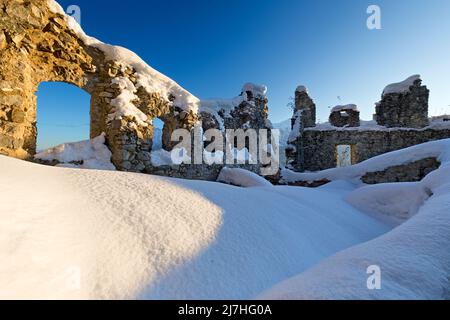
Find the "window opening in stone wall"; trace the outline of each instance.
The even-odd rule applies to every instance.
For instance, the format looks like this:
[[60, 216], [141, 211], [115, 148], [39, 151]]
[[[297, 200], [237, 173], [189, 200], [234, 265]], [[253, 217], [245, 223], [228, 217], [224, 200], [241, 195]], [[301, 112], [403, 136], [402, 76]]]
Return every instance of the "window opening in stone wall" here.
[[65, 143], [81, 141], [90, 139], [90, 95], [82, 89], [70, 84], [59, 82], [44, 82], [39, 85], [37, 93], [37, 152]]

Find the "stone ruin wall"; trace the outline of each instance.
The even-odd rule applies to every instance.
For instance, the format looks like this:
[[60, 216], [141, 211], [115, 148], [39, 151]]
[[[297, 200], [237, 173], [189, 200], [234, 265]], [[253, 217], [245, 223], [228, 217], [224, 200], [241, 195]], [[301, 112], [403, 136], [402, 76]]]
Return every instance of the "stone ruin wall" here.
[[[304, 123], [310, 123], [308, 127], [302, 128], [298, 139], [287, 149], [288, 167], [296, 171], [319, 171], [337, 167], [337, 161], [336, 146], [341, 145], [352, 145], [352, 163], [358, 163], [382, 154], [406, 148], [415, 145], [436, 140], [450, 138], [450, 128], [429, 128], [428, 107], [429, 91], [418, 78], [410, 87], [408, 91], [383, 94], [380, 102], [376, 104], [376, 111], [375, 120], [380, 127], [376, 129], [366, 129], [360, 126], [359, 119], [359, 112], [347, 111], [349, 117], [342, 118], [340, 112], [332, 112], [330, 116], [330, 126], [323, 128], [311, 125], [313, 117], [307, 112], [303, 112], [302, 119]], [[296, 101], [297, 110], [307, 109], [312, 102], [305, 92], [301, 100]]]
[[361, 177], [361, 181], [366, 184], [394, 183], [401, 182], [416, 182], [420, 181], [431, 172], [438, 169], [441, 164], [436, 158], [432, 157], [412, 162], [408, 164], [396, 166], [389, 167], [382, 171], [376, 172], [370, 172]]
[[356, 110], [344, 110], [340, 111], [337, 111], [331, 112], [329, 119], [330, 124], [336, 127], [359, 127], [360, 125], [360, 112]]
[[[136, 119], [129, 117], [118, 119], [109, 119], [108, 115], [115, 111], [110, 102], [122, 93], [122, 88], [112, 80], [120, 77], [128, 79], [135, 85], [137, 84], [136, 70], [118, 61], [108, 60], [103, 51], [95, 47], [87, 45], [68, 25], [64, 16], [51, 11], [46, 0], [0, 0], [0, 5], [3, 10], [0, 21], [0, 154], [31, 160], [36, 152], [37, 129], [36, 122], [36, 92], [41, 82], [64, 82], [77, 86], [90, 94], [90, 137], [94, 138], [104, 132], [106, 136], [106, 142], [112, 153], [112, 161], [118, 170], [150, 173], [189, 178], [201, 178], [214, 180], [223, 166], [191, 165], [153, 167], [151, 161], [151, 152], [154, 130], [152, 120], [159, 117], [164, 123], [162, 142], [163, 148], [170, 151], [176, 143], [171, 141], [171, 133], [178, 128], [192, 129], [201, 120], [204, 130], [220, 127], [217, 119], [207, 112], [197, 113], [185, 111], [173, 104], [175, 97], [161, 97], [158, 93], [150, 92], [140, 87], [136, 93], [137, 99], [132, 103], [149, 118], [144, 124]], [[226, 129], [270, 128], [268, 120], [268, 100], [264, 97], [253, 97], [251, 92], [247, 92], [248, 99], [233, 110], [230, 115], [223, 114], [221, 119]], [[247, 169], [258, 170], [257, 166], [247, 165]]]
[[405, 130], [374, 130], [362, 131], [361, 130], [329, 130], [325, 131], [317, 130], [305, 130], [303, 134], [304, 156], [304, 164], [299, 169], [307, 171], [318, 171], [337, 167], [336, 145], [351, 145], [354, 149], [354, 159], [356, 164], [382, 154], [402, 149], [419, 144], [431, 141], [450, 138], [450, 129], [433, 130], [431, 129], [419, 130], [415, 129]]
[[[151, 173], [188, 178], [215, 179], [222, 166], [176, 166], [155, 168], [151, 164], [150, 154], [153, 141], [153, 128], [152, 119], [159, 118], [164, 122], [163, 147], [169, 151], [175, 144], [169, 140], [171, 133], [178, 128], [190, 129], [201, 119], [204, 130], [220, 127], [217, 119], [207, 112], [196, 114], [182, 110], [172, 103], [174, 97], [161, 97], [158, 93], [148, 92], [141, 87], [137, 92], [138, 99], [132, 103], [149, 118], [144, 125], [133, 118], [127, 117], [110, 121], [107, 116], [115, 109], [110, 102], [121, 93], [121, 88], [111, 80], [123, 76], [136, 85], [136, 70], [117, 61], [108, 60], [102, 51], [86, 44], [68, 26], [63, 16], [49, 10], [46, 0], [0, 0], [2, 11], [0, 25], [0, 153], [23, 159], [30, 159], [36, 153], [36, 92], [40, 83], [56, 81], [69, 83], [83, 89], [91, 95], [90, 113], [91, 117], [91, 138], [105, 132], [108, 146], [112, 152], [112, 161], [119, 170]], [[428, 104], [429, 90], [417, 80], [409, 93], [397, 93], [385, 95], [376, 107], [378, 124], [388, 127], [404, 127], [400, 129], [369, 131], [347, 129], [319, 131], [314, 128], [316, 124], [316, 106], [305, 90], [296, 90], [295, 111], [302, 110], [302, 131], [289, 154], [292, 169], [314, 171], [336, 167], [335, 146], [341, 144], [349, 144], [355, 146], [355, 156], [357, 163], [378, 155], [424, 142], [450, 137], [450, 129], [435, 130], [422, 128], [428, 124]], [[230, 116], [221, 115], [225, 128], [235, 129], [256, 128], [271, 128], [268, 119], [268, 103], [266, 98], [252, 97], [233, 110]], [[255, 171], [257, 167], [249, 165], [248, 169]]]
[[430, 91], [426, 87], [421, 85], [422, 81], [418, 78], [410, 88], [408, 93], [390, 93], [382, 96], [382, 100], [376, 104], [376, 120], [378, 124], [390, 128], [400, 127], [413, 128], [422, 128], [428, 126], [429, 122], [428, 115], [428, 103]]
[[[86, 44], [68, 26], [64, 16], [51, 11], [46, 0], [23, 1], [19, 0], [0, 0], [0, 5], [3, 10], [0, 21], [0, 153], [6, 155], [23, 159], [31, 159], [36, 151], [37, 130], [36, 125], [36, 92], [41, 82], [64, 82], [77, 86], [91, 95], [90, 116], [91, 120], [90, 133], [91, 139], [105, 132], [108, 146], [112, 153], [112, 161], [119, 170], [141, 172], [154, 172], [155, 168], [151, 165], [150, 154], [153, 141], [153, 129], [152, 119], [159, 118], [164, 122], [163, 135], [163, 147], [170, 151], [174, 144], [170, 141], [171, 133], [178, 128], [191, 129], [200, 118], [196, 113], [183, 111], [172, 103], [173, 97], [161, 97], [158, 93], [148, 92], [141, 87], [137, 92], [138, 99], [132, 103], [149, 118], [144, 125], [133, 118], [125, 117], [111, 121], [108, 117], [114, 110], [111, 101], [120, 95], [122, 89], [111, 80], [123, 76], [136, 85], [136, 70], [117, 61], [108, 60], [102, 51]], [[264, 101], [265, 105], [262, 109], [266, 112], [268, 101]], [[205, 124], [209, 119], [205, 113]]]

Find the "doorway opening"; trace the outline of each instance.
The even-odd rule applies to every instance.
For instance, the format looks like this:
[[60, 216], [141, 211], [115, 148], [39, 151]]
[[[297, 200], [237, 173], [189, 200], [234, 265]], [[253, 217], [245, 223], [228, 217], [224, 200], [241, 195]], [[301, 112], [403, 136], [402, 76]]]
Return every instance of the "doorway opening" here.
[[354, 164], [354, 146], [350, 145], [338, 145], [337, 144], [336, 149], [337, 167], [346, 167], [350, 166]]

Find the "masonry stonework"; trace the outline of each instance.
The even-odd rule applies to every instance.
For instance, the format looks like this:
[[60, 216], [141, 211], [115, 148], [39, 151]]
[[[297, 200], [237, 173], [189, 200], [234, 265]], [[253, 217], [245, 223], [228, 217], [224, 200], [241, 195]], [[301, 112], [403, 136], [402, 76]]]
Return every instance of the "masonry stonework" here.
[[[381, 102], [376, 105], [376, 121], [360, 123], [359, 114], [355, 105], [347, 110], [341, 106], [335, 107], [331, 114], [329, 123], [309, 127], [301, 128], [296, 141], [291, 142], [291, 146], [287, 148], [287, 157], [290, 164], [290, 169], [297, 171], [318, 171], [337, 167], [337, 145], [350, 145], [352, 149], [352, 164], [358, 163], [379, 155], [427, 142], [435, 140], [450, 138], [450, 125], [443, 119], [438, 123], [430, 124], [428, 117], [428, 107], [429, 91], [426, 86], [422, 86], [422, 81], [419, 76], [414, 76], [403, 82], [388, 86], [383, 93]], [[346, 114], [342, 114], [343, 110]]]
[[349, 145], [353, 146], [354, 152], [354, 163], [358, 163], [382, 154], [398, 150], [415, 145], [431, 141], [450, 138], [450, 127], [449, 129], [435, 130], [430, 129], [420, 130], [415, 129], [405, 130], [370, 130], [366, 131], [354, 130], [305, 130], [303, 134], [304, 154], [304, 159], [303, 169], [307, 171], [317, 171], [337, 167], [336, 146], [341, 145]]
[[347, 109], [343, 108], [343, 109], [331, 112], [329, 119], [330, 124], [336, 127], [359, 127], [360, 125], [360, 112], [357, 110], [351, 109]]
[[429, 91], [426, 86], [421, 86], [422, 80], [416, 76], [417, 78], [412, 83], [407, 92], [388, 92], [383, 93], [381, 101], [376, 104], [376, 120], [378, 124], [390, 128], [402, 127], [411, 128], [422, 128], [428, 126], [429, 122], [428, 117], [428, 109]]
[[307, 89], [303, 86], [299, 86], [295, 92], [295, 108], [294, 113], [298, 111], [302, 111], [302, 124], [304, 128], [316, 127], [316, 105], [312, 99], [309, 95]]

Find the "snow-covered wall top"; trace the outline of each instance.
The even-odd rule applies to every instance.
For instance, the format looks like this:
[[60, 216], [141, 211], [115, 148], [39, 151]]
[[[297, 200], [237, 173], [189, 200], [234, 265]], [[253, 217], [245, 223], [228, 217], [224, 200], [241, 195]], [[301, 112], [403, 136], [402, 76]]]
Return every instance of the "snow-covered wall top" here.
[[391, 84], [386, 87], [383, 92], [383, 96], [394, 93], [401, 93], [408, 92], [410, 88], [417, 80], [421, 80], [421, 76], [419, 75], [414, 75], [401, 82]]
[[299, 93], [303, 92], [308, 93], [308, 91], [307, 87], [306, 87], [302, 85], [301, 85], [296, 88], [296, 92], [300, 92]]
[[252, 83], [245, 83], [242, 89], [242, 93], [252, 92], [250, 93], [252, 93], [254, 97], [258, 97], [265, 98], [267, 93], [267, 86], [263, 85], [259, 85]]
[[345, 111], [347, 110], [358, 111], [357, 105], [353, 104], [349, 104], [347, 105], [339, 105], [334, 107], [331, 111], [332, 112], [336, 112]]

